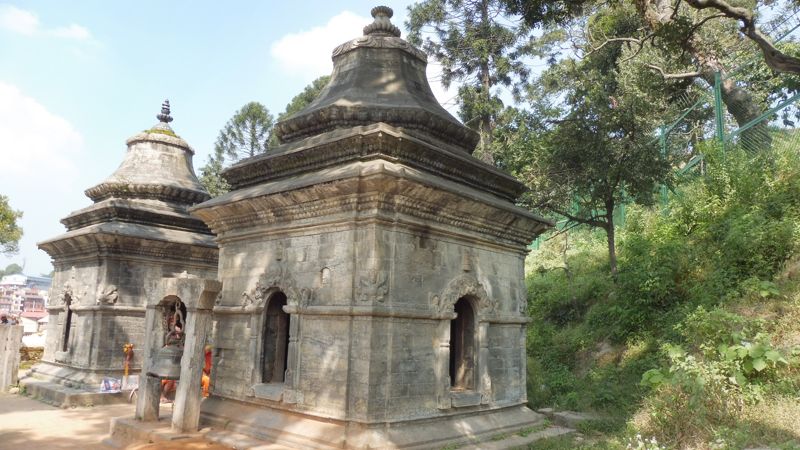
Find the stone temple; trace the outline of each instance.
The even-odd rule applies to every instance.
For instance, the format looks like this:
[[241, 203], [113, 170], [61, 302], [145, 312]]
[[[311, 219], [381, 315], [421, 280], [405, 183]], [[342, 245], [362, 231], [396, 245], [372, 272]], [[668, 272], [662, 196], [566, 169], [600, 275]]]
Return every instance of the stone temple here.
[[[194, 175], [192, 164], [193, 149], [170, 128], [169, 105], [166, 101], [155, 126], [128, 139], [125, 159], [116, 171], [103, 182], [87, 190], [86, 194], [95, 204], [70, 214], [62, 220], [68, 232], [38, 245], [53, 258], [55, 271], [49, 308], [50, 316], [43, 362], [34, 368], [36, 378], [56, 382], [64, 385], [96, 391], [103, 377], [122, 377], [124, 360], [123, 345], [134, 343], [133, 372], [141, 367], [141, 347], [144, 331], [145, 304], [162, 278], [185, 272], [201, 277], [216, 278], [217, 264], [217, 246], [211, 233], [203, 222], [187, 213], [187, 207], [211, 198]], [[35, 383], [28, 386], [29, 390], [36, 388]]]
[[[426, 55], [401, 38], [399, 29], [391, 23], [392, 9], [378, 6], [371, 11], [375, 21], [364, 28], [364, 35], [334, 48], [331, 82], [310, 106], [275, 125], [281, 144], [266, 154], [240, 162], [224, 172], [234, 190], [189, 209], [216, 234], [219, 247], [218, 279], [223, 288], [213, 308], [214, 365], [211, 396], [201, 404], [201, 420], [205, 424], [301, 448], [434, 448], [521, 429], [541, 421], [526, 405], [526, 290], [523, 266], [528, 244], [552, 223], [513, 204], [525, 188], [519, 181], [471, 156], [479, 137], [438, 105], [426, 78]], [[174, 210], [187, 238], [184, 254], [211, 273], [213, 257], [201, 228]], [[57, 256], [60, 283], [65, 283], [75, 262], [67, 262], [67, 249], [56, 251], [56, 243], [76, 239], [68, 235], [44, 246]], [[183, 148], [165, 135], [144, 134], [131, 143], [173, 150]], [[200, 189], [159, 190], [173, 202], [192, 203]], [[94, 258], [81, 266], [122, 286], [113, 276], [124, 268], [102, 268]], [[146, 263], [135, 275], [183, 269], [181, 265]], [[112, 197], [105, 183], [88, 191], [97, 201]], [[118, 305], [93, 305], [90, 314], [134, 301], [121, 293]], [[131, 243], [155, 238], [132, 229]], [[60, 354], [50, 347], [48, 357]]]

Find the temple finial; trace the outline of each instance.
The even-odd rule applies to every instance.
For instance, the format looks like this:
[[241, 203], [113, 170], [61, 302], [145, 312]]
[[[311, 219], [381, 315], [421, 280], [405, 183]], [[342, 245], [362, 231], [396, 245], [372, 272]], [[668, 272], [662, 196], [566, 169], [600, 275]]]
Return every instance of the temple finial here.
[[160, 122], [167, 123], [171, 122], [173, 119], [170, 115], [170, 104], [168, 99], [162, 102], [161, 113], [157, 115], [157, 118]]
[[371, 9], [371, 16], [375, 19], [373, 23], [366, 26], [363, 30], [365, 35], [389, 36], [400, 37], [401, 33], [398, 27], [394, 25], [390, 22], [390, 19], [393, 15], [393, 10], [386, 6], [377, 6]]

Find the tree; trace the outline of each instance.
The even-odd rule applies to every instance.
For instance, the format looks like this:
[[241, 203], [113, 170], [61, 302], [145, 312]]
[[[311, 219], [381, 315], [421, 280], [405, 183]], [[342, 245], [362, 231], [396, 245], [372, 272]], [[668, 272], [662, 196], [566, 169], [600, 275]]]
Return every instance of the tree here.
[[[528, 78], [529, 70], [522, 57], [532, 51], [530, 28], [514, 21], [503, 2], [496, 0], [426, 0], [409, 7], [409, 18], [405, 25], [410, 30], [409, 41], [421, 47], [442, 65], [442, 84], [448, 88], [454, 81], [461, 83], [458, 96], [461, 118], [467, 126], [474, 128], [482, 135], [477, 154], [488, 162], [492, 161], [491, 140], [496, 118], [503, 106], [497, 91], [498, 87], [511, 88], [514, 92], [518, 92], [519, 82]], [[434, 36], [423, 37], [423, 33], [430, 33]]]
[[[271, 115], [264, 106], [256, 102], [250, 102], [236, 112], [221, 131], [215, 144], [214, 153], [208, 157], [206, 164], [200, 168], [200, 181], [209, 193], [215, 197], [230, 191], [230, 186], [221, 174], [226, 165], [234, 163], [245, 157], [250, 157], [267, 152], [269, 148], [279, 145], [277, 138], [271, 131], [274, 123]], [[279, 121], [303, 109], [316, 99], [324, 87], [328, 84], [330, 76], [323, 76], [318, 78], [306, 87], [287, 104], [285, 111], [278, 115]]]
[[[316, 79], [304, 88], [302, 92], [293, 97], [286, 107], [284, 111], [278, 115], [277, 121], [281, 121], [291, 116], [300, 111], [313, 102], [330, 81], [330, 75], [325, 75]], [[276, 147], [279, 143], [277, 137], [273, 134], [270, 139], [270, 144]]]
[[222, 176], [221, 173], [224, 168], [224, 156], [223, 149], [219, 146], [215, 146], [214, 154], [209, 155], [207, 162], [204, 166], [200, 168], [200, 175], [199, 180], [211, 196], [216, 197], [230, 191], [230, 186]]
[[10, 263], [12, 264], [7, 265], [5, 269], [1, 271], [0, 272], [0, 276], [19, 274], [23, 273], [23, 267], [15, 263]]
[[[731, 4], [723, 0], [687, 0], [683, 1], [665, 0], [634, 0], [640, 13], [654, 27], [685, 22], [684, 11], [680, 11], [681, 7], [685, 6], [698, 11], [710, 10], [710, 14], [696, 15], [696, 20], [683, 38], [688, 42], [708, 22], [718, 19], [730, 19], [739, 26], [738, 31], [758, 46], [767, 65], [776, 72], [800, 74], [800, 59], [786, 53], [773, 43], [759, 28], [757, 22], [758, 15], [755, 8]], [[596, 2], [592, 0], [505, 0], [506, 6], [514, 13], [522, 15], [528, 24], [561, 24], [591, 8]], [[774, 2], [763, 2], [771, 6]]]
[[[620, 63], [627, 55], [620, 46], [607, 46], [591, 52], [581, 59], [566, 58], [548, 68], [531, 88], [529, 97], [533, 111], [507, 110], [509, 125], [496, 133], [495, 141], [506, 149], [497, 152], [500, 166], [525, 181], [532, 189], [525, 202], [528, 207], [564, 217], [567, 221], [565, 229], [581, 224], [604, 229], [607, 238], [610, 272], [616, 276], [616, 247], [615, 214], [621, 204], [629, 202], [651, 204], [658, 186], [669, 181], [671, 165], [667, 155], [661, 153], [654, 133], [655, 125], [663, 113], [663, 105], [651, 99], [651, 92], [629, 89], [620, 73]], [[611, 26], [614, 32], [622, 33], [640, 26], [637, 17], [622, 10], [605, 10], [611, 16], [598, 16], [587, 24], [591, 31]]]
[[284, 111], [278, 115], [277, 121], [280, 121], [298, 112], [307, 106], [316, 99], [324, 88], [326, 87], [330, 80], [330, 75], [325, 75], [316, 79], [304, 88], [302, 92], [293, 97], [286, 107]]
[[20, 211], [13, 210], [9, 204], [8, 196], [0, 195], [0, 252], [6, 255], [17, 253], [19, 249], [18, 244], [23, 232], [22, 228], [18, 225], [17, 221], [22, 217], [23, 213]]
[[[602, 10], [626, 9], [639, 16], [642, 26], [620, 34], [592, 33], [580, 37], [581, 45], [589, 44], [583, 49], [590, 53], [606, 46], [623, 46], [631, 50], [628, 62], [640, 64], [659, 76], [667, 83], [680, 83], [700, 79], [713, 87], [717, 73], [721, 76], [721, 95], [727, 109], [740, 127], [751, 122], [767, 109], [766, 97], [753, 89], [747, 78], [751, 72], [732, 75], [733, 64], [739, 64], [734, 55], [745, 49], [743, 53], [760, 51], [767, 66], [773, 71], [800, 74], [800, 60], [785, 53], [757, 28], [755, 2], [749, 7], [733, 6], [722, 0], [635, 0], [631, 2], [600, 3], [590, 0], [565, 0], [551, 1], [503, 0], [510, 11], [521, 14], [529, 25], [551, 26], [577, 20], [581, 25]], [[745, 132], [743, 138], [761, 146], [769, 143], [759, 141], [768, 138], [766, 121]], [[791, 9], [797, 6], [792, 2], [784, 2], [784, 6]], [[771, 7], [780, 2], [764, 2]], [[739, 33], [748, 39], [742, 40]]]
[[215, 154], [217, 148], [221, 149], [222, 153], [233, 162], [267, 152], [269, 138], [274, 122], [273, 117], [265, 106], [257, 102], [251, 102], [246, 104], [239, 110], [234, 115], [220, 132], [215, 145]]

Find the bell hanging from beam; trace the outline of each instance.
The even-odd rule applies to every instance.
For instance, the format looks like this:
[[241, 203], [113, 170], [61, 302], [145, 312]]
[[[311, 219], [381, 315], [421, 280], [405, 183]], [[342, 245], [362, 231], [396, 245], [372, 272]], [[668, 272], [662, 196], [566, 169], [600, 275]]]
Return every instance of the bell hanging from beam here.
[[164, 346], [158, 350], [154, 358], [154, 363], [147, 375], [155, 376], [163, 379], [176, 380], [180, 378], [181, 364], [181, 360], [183, 353], [183, 346], [185, 337], [182, 331], [182, 326], [184, 319], [180, 309], [180, 299], [175, 306], [175, 312], [168, 322], [168, 328], [169, 332], [166, 337]]

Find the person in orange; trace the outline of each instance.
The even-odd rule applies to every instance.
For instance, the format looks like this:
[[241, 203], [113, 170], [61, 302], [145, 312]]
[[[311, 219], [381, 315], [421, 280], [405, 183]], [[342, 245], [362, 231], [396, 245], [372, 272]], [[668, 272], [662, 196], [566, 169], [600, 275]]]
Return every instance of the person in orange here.
[[210, 375], [212, 363], [212, 347], [209, 345], [205, 345], [205, 362], [202, 374], [201, 384], [202, 386], [203, 397], [208, 397], [209, 393], [210, 379]]

